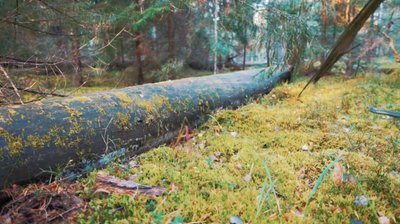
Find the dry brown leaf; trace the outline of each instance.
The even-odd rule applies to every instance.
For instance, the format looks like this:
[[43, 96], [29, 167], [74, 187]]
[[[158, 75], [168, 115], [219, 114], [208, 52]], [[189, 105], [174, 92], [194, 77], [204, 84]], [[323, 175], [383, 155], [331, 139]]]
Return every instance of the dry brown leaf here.
[[334, 166], [332, 178], [333, 178], [333, 181], [336, 186], [339, 186], [343, 184], [344, 167], [339, 163], [336, 163]]

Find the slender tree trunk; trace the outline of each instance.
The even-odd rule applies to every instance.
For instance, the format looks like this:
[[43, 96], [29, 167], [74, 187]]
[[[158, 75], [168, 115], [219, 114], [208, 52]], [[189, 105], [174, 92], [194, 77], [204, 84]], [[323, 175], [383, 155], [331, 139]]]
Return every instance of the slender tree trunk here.
[[[75, 36], [71, 38], [72, 43], [71, 44], [72, 50], [72, 54], [74, 66], [74, 75], [72, 81], [73, 85], [75, 86], [79, 86], [83, 84], [82, 67], [80, 47], [80, 38], [79, 36], [80, 32], [80, 28], [76, 26], [73, 29], [73, 33]], [[77, 10], [78, 6], [77, 7], [78, 0], [74, 0], [74, 9]]]
[[124, 55], [125, 53], [124, 48], [124, 44], [123, 40], [121, 40], [120, 45], [120, 62], [122, 67], [126, 66], [125, 65], [125, 60]]
[[242, 70], [245, 70], [246, 66], [246, 62], [247, 50], [247, 41], [248, 43], [247, 36], [247, 27], [245, 24], [244, 29], [244, 41], [243, 46], [244, 44], [243, 49], [243, 57]]
[[266, 62], [268, 67], [271, 66], [271, 57], [270, 52], [271, 54], [270, 50], [271, 51], [272, 40], [268, 40], [270, 41], [267, 41], [266, 48], [266, 56], [267, 62]]
[[[80, 46], [80, 41], [79, 37], [73, 37], [72, 42], [72, 50], [74, 66], [74, 70], [73, 85], [75, 86], [79, 86], [83, 84], [82, 67], [81, 57]], [[77, 35], [79, 34], [79, 28], [75, 28], [75, 30], [74, 34]]]
[[[374, 38], [375, 40], [373, 33], [374, 25], [373, 25], [375, 20], [374, 19], [374, 15], [371, 16], [369, 27], [368, 30], [368, 36], [366, 40], [366, 47], [368, 48], [372, 48], [374, 44]], [[366, 57], [366, 61], [369, 62], [371, 61], [372, 55], [373, 50], [367, 50], [365, 57]]]
[[139, 85], [144, 83], [143, 63], [142, 60], [142, 51], [141, 35], [140, 31], [136, 31], [138, 32], [135, 32], [136, 36], [135, 41], [135, 52], [137, 64], [137, 82]]
[[14, 24], [15, 22], [14, 29], [14, 40], [16, 43], [17, 39], [17, 26], [19, 11], [19, 0], [17, 0], [15, 1], [16, 5], [16, 15], [14, 19]]
[[[348, 79], [353, 72], [354, 71], [353, 66], [353, 58], [354, 54], [352, 50], [348, 55], [349, 55], [348, 59], [346, 64], [347, 64], [346, 68], [345, 77], [343, 78]], [[355, 14], [355, 7], [354, 3], [351, 3], [351, 0], [349, 0], [348, 6], [347, 9], [348, 18], [347, 16], [348, 21], [346, 22], [350, 23]], [[350, 47], [351, 48], [353, 47], [353, 43]]]
[[[172, 12], [168, 15], [168, 52], [169, 56], [168, 56], [170, 61], [175, 61], [176, 56], [175, 49], [175, 25], [174, 18]], [[172, 8], [171, 10], [173, 10]]]
[[[171, 63], [175, 63], [176, 59], [175, 46], [175, 25], [174, 18], [172, 10], [174, 10], [171, 5], [171, 11], [169, 15], [168, 16], [168, 32], [167, 36], [168, 40], [168, 52], [169, 56], [168, 56], [170, 64]], [[176, 79], [176, 75], [175, 72], [172, 72], [170, 79]]]
[[[321, 11], [321, 19], [322, 23], [321, 28], [321, 34], [320, 43], [322, 47], [325, 47], [327, 42], [327, 26], [328, 22], [327, 5], [327, 0], [322, 0]], [[325, 58], [325, 53], [322, 51], [320, 58], [321, 63]]]
[[[135, 40], [135, 51], [137, 66], [137, 84], [141, 85], [142, 84], [144, 83], [143, 63], [142, 59], [143, 53], [142, 33], [140, 31], [136, 31], [135, 34], [136, 35]], [[135, 2], [139, 7], [140, 13], [143, 13], [144, 8], [143, 5], [143, 1], [141, 0], [135, 0]]]
[[219, 8], [219, 0], [214, 0], [214, 74], [217, 74], [218, 70], [217, 63], [218, 58], [217, 57], [217, 51], [218, 37], [218, 26], [219, 14], [218, 16]]

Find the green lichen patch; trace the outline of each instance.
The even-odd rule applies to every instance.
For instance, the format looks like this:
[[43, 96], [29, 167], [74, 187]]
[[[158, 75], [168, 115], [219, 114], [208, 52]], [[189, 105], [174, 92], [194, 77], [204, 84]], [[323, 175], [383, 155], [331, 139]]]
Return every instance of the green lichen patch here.
[[116, 119], [113, 120], [114, 125], [119, 128], [123, 130], [129, 130], [131, 127], [130, 118], [130, 114], [128, 113], [124, 113], [118, 112], [117, 115]]
[[3, 128], [0, 128], [0, 137], [4, 139], [6, 141], [7, 145], [6, 151], [7, 150], [8, 150], [8, 154], [12, 156], [18, 156], [22, 153], [23, 147], [23, 141], [21, 137], [19, 136], [15, 136], [8, 132]]
[[89, 97], [85, 96], [74, 96], [76, 97], [67, 98], [64, 102], [68, 103], [72, 103], [76, 102], [83, 103], [89, 102], [92, 100]]
[[36, 149], [40, 149], [44, 148], [47, 144], [49, 144], [51, 140], [51, 136], [48, 134], [46, 134], [42, 136], [36, 135], [29, 135], [26, 142], [28, 147], [30, 146]]
[[128, 107], [132, 105], [133, 101], [133, 100], [127, 93], [121, 92], [116, 92], [112, 94], [120, 101], [121, 106], [126, 107]]

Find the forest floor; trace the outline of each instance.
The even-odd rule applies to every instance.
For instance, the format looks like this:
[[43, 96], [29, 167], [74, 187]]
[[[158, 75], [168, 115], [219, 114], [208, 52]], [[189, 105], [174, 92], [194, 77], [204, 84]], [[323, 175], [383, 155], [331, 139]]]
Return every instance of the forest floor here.
[[[220, 110], [189, 139], [176, 146], [163, 146], [141, 155], [126, 164], [115, 162], [103, 170], [93, 172], [73, 185], [58, 184], [50, 188], [32, 187], [22, 192], [55, 192], [75, 192], [64, 205], [74, 208], [74, 213], [67, 209], [53, 220], [71, 215], [70, 220], [86, 223], [229, 223], [287, 223], [378, 223], [400, 223], [400, 122], [370, 113], [367, 109], [375, 107], [396, 111], [400, 111], [400, 73], [388, 75], [365, 75], [345, 81], [337, 76], [327, 77], [305, 91], [299, 100], [297, 96], [306, 81], [301, 81], [276, 87], [271, 93], [236, 110]], [[135, 183], [147, 185], [141, 194], [131, 187]], [[42, 202], [42, 207], [52, 205], [57, 198], [53, 195], [53, 201]], [[108, 182], [99, 183], [100, 178], [109, 178]], [[120, 178], [111, 181], [110, 176]]]
[[305, 82], [281, 85], [266, 96], [236, 110], [222, 110], [215, 114], [195, 135], [190, 141], [173, 148], [164, 146], [137, 157], [133, 167], [125, 170], [114, 164], [99, 172], [103, 175], [111, 174], [126, 180], [133, 175], [136, 182], [147, 185], [164, 187], [167, 192], [158, 197], [139, 196], [134, 199], [125, 194], [112, 194], [106, 197], [96, 196], [96, 178], [99, 173], [93, 173], [81, 183], [85, 186], [82, 195], [90, 200], [88, 209], [81, 214], [81, 221], [109, 222], [118, 220], [122, 223], [164, 223], [168, 222], [223, 223], [231, 222], [260, 223], [270, 222], [339, 223], [376, 223], [380, 218], [381, 224], [388, 220], [395, 223], [400, 221], [400, 127], [400, 123], [368, 112], [371, 106], [400, 111], [400, 74], [387, 75], [367, 75], [344, 81], [337, 77], [326, 78], [319, 84], [307, 90], [299, 100], [297, 96]]

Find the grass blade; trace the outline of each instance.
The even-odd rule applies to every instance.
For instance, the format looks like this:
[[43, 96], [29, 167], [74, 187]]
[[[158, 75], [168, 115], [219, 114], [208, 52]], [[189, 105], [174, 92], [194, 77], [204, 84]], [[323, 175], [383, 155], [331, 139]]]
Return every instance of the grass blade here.
[[338, 158], [329, 164], [323, 171], [320, 175], [312, 190], [309, 195], [308, 199], [307, 200], [307, 204], [308, 204], [316, 192], [318, 188], [322, 182], [325, 176], [334, 165], [339, 162], [344, 158], [342, 157], [338, 157]]

